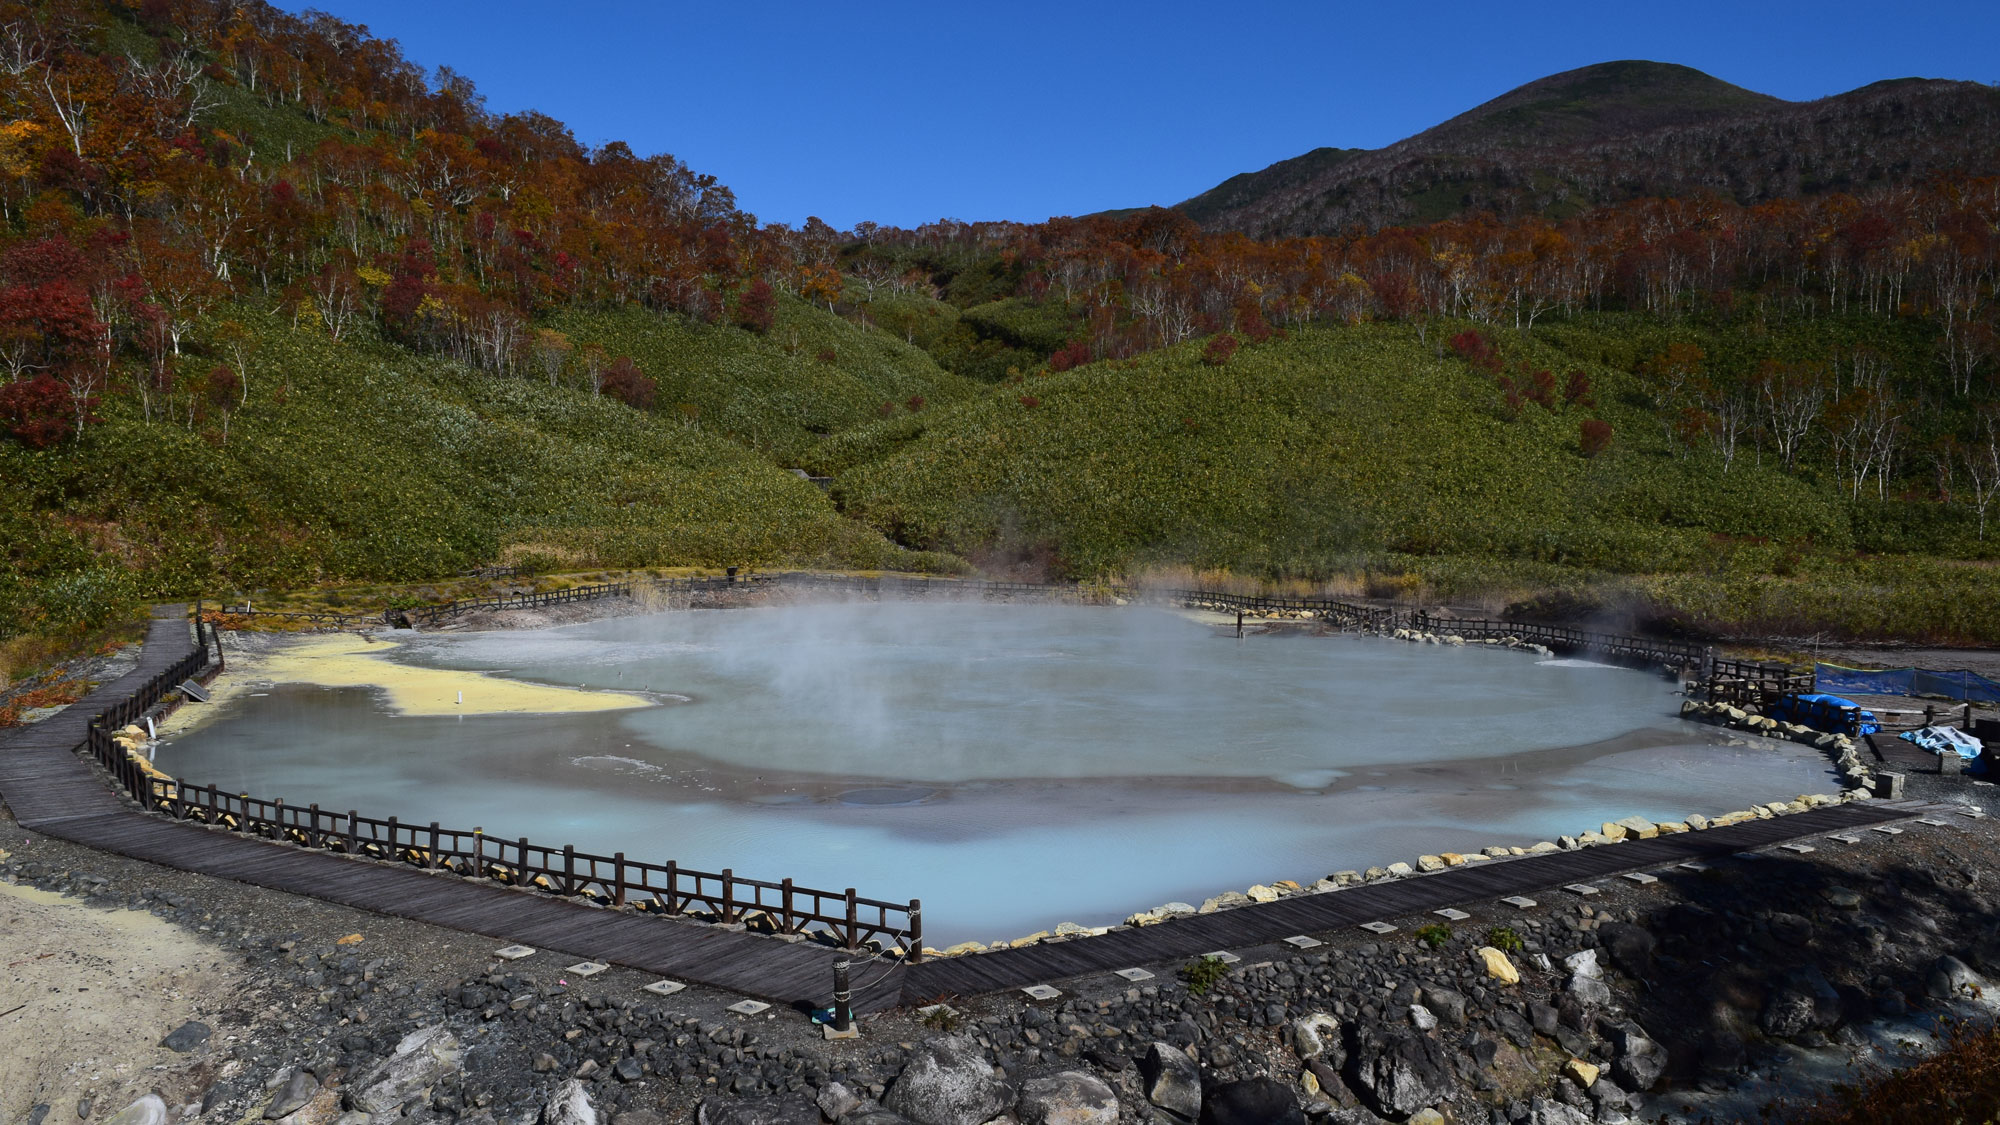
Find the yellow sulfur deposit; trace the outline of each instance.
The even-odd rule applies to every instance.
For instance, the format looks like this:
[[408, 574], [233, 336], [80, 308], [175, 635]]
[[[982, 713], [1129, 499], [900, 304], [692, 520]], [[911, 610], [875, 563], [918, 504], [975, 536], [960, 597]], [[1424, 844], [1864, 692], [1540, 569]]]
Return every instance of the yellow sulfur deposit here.
[[220, 706], [266, 683], [305, 683], [331, 687], [375, 687], [398, 714], [410, 716], [477, 715], [577, 712], [636, 708], [650, 705], [644, 698], [622, 693], [526, 683], [477, 672], [425, 668], [400, 664], [385, 658], [397, 645], [350, 634], [309, 637], [264, 654], [230, 653], [227, 671], [211, 685], [211, 704], [179, 708], [162, 729], [162, 735], [187, 730], [202, 718], [220, 712]]

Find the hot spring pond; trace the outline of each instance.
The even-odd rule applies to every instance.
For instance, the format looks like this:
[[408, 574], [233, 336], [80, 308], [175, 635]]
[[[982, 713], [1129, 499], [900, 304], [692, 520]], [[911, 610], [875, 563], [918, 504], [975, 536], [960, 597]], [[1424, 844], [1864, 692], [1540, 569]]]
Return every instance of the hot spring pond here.
[[[895, 900], [923, 898], [927, 944], [1017, 937], [1065, 921], [1109, 925], [1140, 909], [1286, 878], [1302, 881], [1433, 852], [1532, 842], [1632, 814], [1671, 820], [1832, 787], [1828, 763], [1803, 747], [1725, 745], [1717, 731], [1676, 720], [1674, 684], [1656, 675], [1499, 649], [1419, 646], [1367, 637], [1236, 636], [1171, 613], [1139, 609], [931, 603], [668, 612], [537, 631], [394, 635], [393, 661], [554, 684], [645, 692], [655, 706], [580, 714], [424, 717], [398, 716], [374, 689], [282, 684], [254, 688], [160, 749], [160, 766], [187, 780], [320, 805], [627, 855]], [[468, 694], [491, 683], [467, 676]]]

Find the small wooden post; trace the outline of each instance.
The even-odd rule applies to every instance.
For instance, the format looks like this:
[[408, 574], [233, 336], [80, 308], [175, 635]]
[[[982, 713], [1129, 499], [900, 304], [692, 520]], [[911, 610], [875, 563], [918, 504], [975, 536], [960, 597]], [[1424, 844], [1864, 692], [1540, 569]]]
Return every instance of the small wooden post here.
[[285, 821], [284, 816], [284, 799], [281, 797], [276, 799], [273, 808], [273, 819], [272, 834], [273, 838], [283, 842]]
[[681, 903], [677, 896], [677, 882], [678, 876], [677, 861], [669, 860], [666, 865], [666, 906], [668, 914], [677, 914], [681, 913], [680, 907]]
[[621, 908], [626, 905], [626, 887], [624, 875], [625, 857], [623, 851], [614, 853], [614, 886], [613, 903], [614, 907]]
[[236, 831], [240, 833], [246, 831], [249, 818], [249, 796], [247, 792], [239, 794], [239, 802], [240, 812], [237, 819]]
[[350, 808], [348, 815], [346, 850], [349, 856], [357, 855], [359, 850], [358, 831], [358, 813]]
[[521, 837], [518, 842], [518, 858], [519, 862], [515, 871], [513, 882], [517, 885], [532, 885], [532, 878], [527, 874], [528, 866], [528, 837]]
[[563, 849], [564, 869], [563, 894], [568, 895], [573, 894], [575, 890], [574, 873], [574, 850], [573, 845], [565, 844]]
[[911, 899], [908, 909], [910, 948], [908, 963], [913, 964], [923, 963], [923, 956], [921, 899]]
[[846, 949], [853, 950], [858, 948], [858, 911], [855, 888], [849, 887], [845, 892]]
[[796, 927], [793, 921], [793, 880], [788, 877], [782, 880], [781, 898], [782, 904], [781, 932], [788, 933], [796, 932]]
[[726, 924], [733, 923], [735, 919], [733, 896], [733, 870], [729, 868], [724, 868], [720, 877], [722, 922]]
[[318, 803], [312, 803], [309, 807], [310, 824], [307, 831], [307, 847], [319, 848], [321, 839], [318, 827], [318, 820], [320, 815]]
[[483, 849], [483, 829], [476, 825], [473, 831], [473, 878], [484, 878]]
[[442, 866], [439, 850], [440, 835], [439, 822], [432, 821], [429, 828], [430, 840], [429, 858], [426, 867], [436, 868]]
[[397, 838], [398, 818], [392, 815], [388, 820], [388, 858], [392, 860], [397, 859]]
[[834, 985], [833, 1024], [835, 1032], [846, 1033], [851, 1030], [852, 1018], [850, 982], [850, 962], [844, 958], [834, 963]]

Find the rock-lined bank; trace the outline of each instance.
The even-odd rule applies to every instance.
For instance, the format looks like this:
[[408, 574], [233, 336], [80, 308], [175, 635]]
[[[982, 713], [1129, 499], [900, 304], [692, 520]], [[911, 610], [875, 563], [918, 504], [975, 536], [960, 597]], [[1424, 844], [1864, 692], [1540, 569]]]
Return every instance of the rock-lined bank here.
[[[1815, 839], [1816, 853], [1719, 862], [1706, 872], [1672, 872], [1647, 888], [1612, 882], [1588, 899], [1552, 890], [1535, 909], [1471, 903], [1472, 918], [1417, 937], [1429, 917], [1398, 920], [1398, 935], [1337, 934], [1304, 954], [1282, 946], [1252, 950], [1199, 993], [1169, 965], [1139, 984], [1108, 976], [1059, 982], [1063, 995], [1044, 1003], [1002, 994], [949, 1002], [956, 1012], [892, 1013], [864, 1020], [861, 1040], [824, 1042], [800, 1013], [731, 1014], [732, 996], [695, 988], [662, 1000], [638, 990], [646, 979], [617, 970], [582, 979], [555, 953], [510, 963], [491, 957], [495, 942], [173, 872], [32, 838], [0, 865], [0, 877], [62, 892], [97, 908], [147, 910], [209, 940], [257, 982], [191, 1029], [172, 1019], [155, 1030], [181, 1044], [174, 1065], [95, 1092], [94, 1119], [157, 1088], [167, 1116], [218, 1123], [264, 1118], [288, 1125], [372, 1125], [397, 1120], [487, 1124], [836, 1121], [862, 1125], [1069, 1121], [1612, 1122], [1671, 1110], [1676, 1098], [1720, 1097], [1802, 1048], [1858, 1043], [1867, 1023], [1946, 1003], [2000, 970], [1994, 895], [2000, 861], [1988, 824], [1956, 817], [1846, 846]], [[74, 1116], [75, 1100], [49, 1104], [38, 1125]]]
[[1320, 894], [1442, 872], [1459, 867], [1574, 850], [1712, 829], [1809, 811], [1867, 797], [1864, 791], [1840, 795], [1803, 794], [1709, 817], [1693, 813], [1678, 821], [1654, 821], [1634, 815], [1528, 845], [1497, 845], [1471, 852], [1444, 851], [1358, 870], [1335, 871], [1307, 886], [1288, 879], [1253, 885], [1242, 891], [1224, 891], [1199, 903], [1171, 902], [1128, 916], [1122, 925], [1094, 927], [1068, 922], [1015, 939], [988, 944], [970, 940], [941, 950], [926, 947], [926, 957], [949, 957], [1070, 940], [1166, 922], [1174, 918], [1248, 907], [1303, 895]]

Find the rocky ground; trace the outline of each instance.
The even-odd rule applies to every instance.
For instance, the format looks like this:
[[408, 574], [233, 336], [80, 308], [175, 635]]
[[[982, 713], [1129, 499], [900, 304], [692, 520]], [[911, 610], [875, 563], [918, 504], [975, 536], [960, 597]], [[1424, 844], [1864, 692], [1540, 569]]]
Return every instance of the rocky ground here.
[[[1872, 1052], [1880, 1030], [1971, 999], [1985, 972], [2000, 972], [1995, 900], [2000, 858], [1991, 822], [1950, 815], [1895, 836], [1865, 832], [1857, 845], [1814, 840], [1815, 852], [1729, 860], [1641, 887], [1618, 880], [1590, 899], [1551, 890], [1534, 909], [1479, 903], [1472, 918], [1417, 937], [1428, 918], [1398, 919], [1394, 935], [1336, 934], [1314, 950], [1249, 949], [1203, 992], [1168, 965], [1142, 983], [1107, 977], [1061, 983], [1060, 998], [940, 998], [951, 1009], [868, 1018], [860, 1040], [828, 1043], [800, 1012], [730, 1013], [737, 997], [696, 987], [663, 999], [640, 990], [646, 979], [615, 969], [583, 979], [553, 953], [503, 962], [494, 941], [82, 850], [0, 820], [0, 905], [9, 911], [0, 947], [0, 1059], [0, 1118], [42, 1125], [105, 1116], [151, 1094], [160, 1120], [362, 1125], [389, 1121], [842, 1122], [848, 1125], [1157, 1121], [1415, 1121], [1565, 1123], [1754, 1114], [1735, 1092], [1786, 1093], [1785, 1072], [1801, 1056]], [[1505, 947], [1505, 967], [1482, 948]]]

